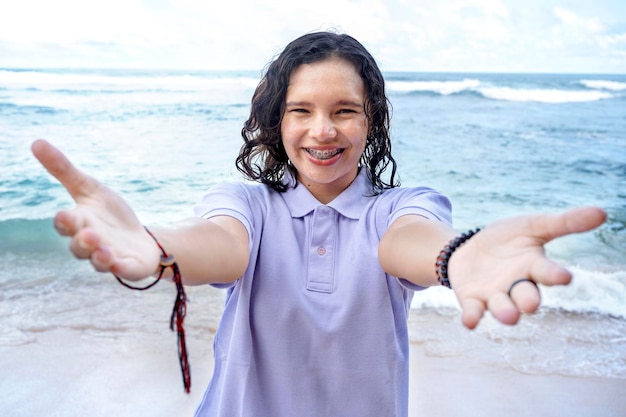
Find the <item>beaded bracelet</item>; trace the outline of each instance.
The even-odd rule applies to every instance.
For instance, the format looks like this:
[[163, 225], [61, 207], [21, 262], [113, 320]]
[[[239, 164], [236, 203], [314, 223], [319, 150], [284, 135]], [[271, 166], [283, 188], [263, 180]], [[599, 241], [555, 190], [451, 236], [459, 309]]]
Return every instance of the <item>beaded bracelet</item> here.
[[447, 288], [451, 288], [451, 287], [448, 275], [448, 263], [453, 253], [457, 249], [474, 235], [480, 231], [480, 227], [476, 229], [468, 231], [453, 239], [441, 250], [437, 258], [435, 266], [435, 270], [439, 283]]
[[121, 278], [114, 274], [115, 278], [125, 287], [135, 290], [145, 290], [153, 286], [160, 281], [166, 269], [171, 268], [173, 275], [172, 279], [177, 289], [177, 294], [170, 319], [170, 329], [177, 332], [178, 340], [178, 352], [184, 388], [187, 393], [190, 393], [191, 383], [190, 368], [188, 360], [188, 356], [185, 338], [184, 321], [186, 314], [186, 307], [187, 297], [185, 293], [179, 268], [172, 254], [168, 254], [153, 234], [145, 227], [143, 227], [156, 243], [162, 254], [159, 265], [160, 269], [159, 273], [154, 282], [142, 287], [133, 286], [126, 283]]

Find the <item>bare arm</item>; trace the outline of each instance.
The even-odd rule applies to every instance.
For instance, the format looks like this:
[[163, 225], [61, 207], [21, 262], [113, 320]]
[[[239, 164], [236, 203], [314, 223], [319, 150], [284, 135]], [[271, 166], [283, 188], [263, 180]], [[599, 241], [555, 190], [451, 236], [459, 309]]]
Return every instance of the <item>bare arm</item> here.
[[400, 277], [420, 286], [430, 286], [438, 284], [434, 266], [437, 257], [440, 251], [449, 241], [455, 237], [456, 232], [445, 224], [416, 215], [407, 215], [399, 218], [391, 225], [380, 241], [378, 250], [379, 260], [384, 270], [389, 274]]
[[150, 228], [152, 232], [167, 251], [173, 254], [179, 265], [184, 283], [188, 285], [193, 285], [211, 283], [224, 283], [233, 281], [242, 276], [248, 266], [249, 254], [248, 235], [247, 231], [241, 222], [234, 218], [226, 216], [218, 216], [210, 219], [190, 218], [178, 223], [172, 228]]
[[[453, 253], [448, 265], [450, 282], [463, 311], [463, 323], [469, 328], [474, 328], [488, 309], [495, 318], [505, 324], [515, 324], [519, 319], [521, 313], [532, 313], [540, 306], [540, 295], [537, 287], [527, 282], [520, 284], [509, 296], [508, 291], [512, 283], [521, 278], [527, 278], [544, 285], [567, 285], [571, 280], [571, 274], [564, 268], [546, 257], [543, 245], [554, 239], [568, 234], [585, 232], [599, 226], [605, 221], [606, 213], [597, 207], [584, 207], [557, 214], [543, 214], [514, 217], [496, 221], [475, 235]], [[379, 250], [379, 259], [386, 272], [423, 286], [436, 284], [434, 265], [438, 253], [456, 234], [448, 228], [417, 216], [405, 216], [398, 219], [381, 239]]]
[[[70, 237], [70, 249], [77, 258], [90, 260], [96, 270], [103, 272], [111, 272], [125, 279], [136, 280], [150, 276], [157, 270], [160, 258], [160, 251], [130, 207], [120, 196], [93, 178], [80, 171], [57, 149], [44, 140], [38, 140], [31, 145], [34, 155], [51, 174], [58, 179], [75, 201], [76, 205], [73, 209], [59, 212], [55, 217], [55, 227], [61, 235]], [[168, 253], [173, 254], [180, 267], [184, 284], [231, 282], [241, 276], [247, 267], [248, 259], [248, 238], [246, 229], [237, 219], [221, 216], [209, 220], [190, 218], [170, 228], [155, 228], [151, 230]]]

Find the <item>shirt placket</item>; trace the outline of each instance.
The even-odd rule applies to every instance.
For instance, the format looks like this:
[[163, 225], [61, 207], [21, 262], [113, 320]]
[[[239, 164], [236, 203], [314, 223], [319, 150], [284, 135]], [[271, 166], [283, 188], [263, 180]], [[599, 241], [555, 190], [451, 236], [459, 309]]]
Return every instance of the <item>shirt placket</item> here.
[[337, 212], [331, 208], [326, 206], [319, 206], [314, 210], [311, 231], [311, 239], [309, 247], [309, 256], [307, 274], [307, 290], [325, 293], [332, 293], [334, 286], [334, 267]]

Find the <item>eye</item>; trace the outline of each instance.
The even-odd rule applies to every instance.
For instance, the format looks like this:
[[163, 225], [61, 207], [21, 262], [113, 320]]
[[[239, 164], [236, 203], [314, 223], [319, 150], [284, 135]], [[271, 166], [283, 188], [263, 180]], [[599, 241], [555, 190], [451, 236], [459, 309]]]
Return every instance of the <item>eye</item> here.
[[344, 108], [346, 109], [341, 109], [336, 113], [340, 114], [355, 113], [356, 113], [356, 111], [352, 109], [348, 108]]

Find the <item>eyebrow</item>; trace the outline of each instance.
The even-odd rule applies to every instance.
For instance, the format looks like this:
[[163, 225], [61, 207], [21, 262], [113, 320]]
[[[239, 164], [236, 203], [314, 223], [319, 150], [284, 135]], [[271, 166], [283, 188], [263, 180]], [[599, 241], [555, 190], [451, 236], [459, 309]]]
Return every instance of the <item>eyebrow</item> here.
[[[364, 107], [365, 103], [359, 103], [354, 101], [348, 100], [339, 100], [339, 101], [335, 103], [335, 105], [342, 106], [346, 106], [360, 108]], [[307, 101], [289, 101], [285, 103], [287, 107], [299, 106], [303, 106], [310, 105], [311, 103]]]

